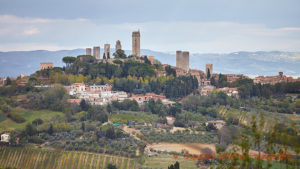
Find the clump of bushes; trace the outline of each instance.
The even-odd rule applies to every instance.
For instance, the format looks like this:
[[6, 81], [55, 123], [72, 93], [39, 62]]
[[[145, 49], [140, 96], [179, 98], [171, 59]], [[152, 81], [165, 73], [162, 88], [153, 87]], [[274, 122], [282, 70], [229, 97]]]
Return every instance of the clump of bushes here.
[[27, 120], [23, 117], [15, 113], [11, 112], [10, 111], [7, 115], [7, 117], [11, 119], [17, 123], [22, 123], [26, 121]]

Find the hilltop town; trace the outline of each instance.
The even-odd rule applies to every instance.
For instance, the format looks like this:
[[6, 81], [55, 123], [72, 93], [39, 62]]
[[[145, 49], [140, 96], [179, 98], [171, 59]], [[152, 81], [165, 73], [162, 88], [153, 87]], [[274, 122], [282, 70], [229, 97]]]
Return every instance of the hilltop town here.
[[[131, 61], [135, 61], [143, 63], [147, 60], [153, 65], [158, 65], [159, 63], [162, 68], [155, 70], [155, 77], [167, 77], [168, 73], [166, 71], [174, 70], [174, 75], [179, 76], [192, 76], [196, 78], [198, 82], [198, 88], [200, 95], [208, 95], [215, 90], [224, 92], [229, 96], [239, 97], [238, 90], [236, 87], [220, 87], [216, 86], [216, 82], [219, 81], [220, 76], [224, 76], [224, 77], [228, 83], [233, 83], [239, 79], [252, 79], [247, 76], [242, 74], [228, 74], [214, 73], [213, 68], [213, 64], [206, 64], [205, 71], [193, 69], [190, 69], [189, 51], [176, 51], [176, 66], [172, 66], [167, 64], [162, 64], [152, 56], [141, 55], [140, 50], [141, 47], [140, 42], [140, 31], [137, 31], [132, 33], [132, 54], [128, 57], [124, 54], [120, 40], [117, 40], [115, 46], [115, 52], [111, 54], [110, 44], [104, 44], [104, 50], [103, 55], [101, 55], [100, 46], [95, 46], [92, 48], [86, 48], [85, 56], [90, 56], [94, 58], [96, 63], [108, 63], [113, 65], [117, 65], [121, 62]], [[134, 99], [140, 104], [149, 100], [149, 98], [158, 99], [158, 98], [162, 99], [165, 104], [170, 104], [174, 103], [162, 95], [158, 95], [154, 93], [139, 94], [129, 97], [129, 93], [122, 91], [116, 91], [112, 92], [112, 84], [106, 84], [104, 86], [81, 82], [79, 83], [75, 83], [65, 86], [68, 92], [77, 99], [70, 99], [69, 102], [74, 102], [79, 103], [83, 99], [94, 105], [105, 105], [113, 100], [122, 101], [126, 99]], [[258, 76], [253, 78], [254, 84], [269, 84], [273, 85], [277, 83], [288, 82], [293, 82], [300, 81], [300, 77], [296, 79], [284, 75], [283, 72], [279, 72], [278, 75], [272, 76]], [[36, 86], [37, 87], [45, 86], [49, 84], [50, 78], [50, 76], [36, 76], [41, 83]], [[40, 63], [40, 71], [53, 69], [54, 67], [53, 62]], [[31, 77], [21, 74], [16, 82], [20, 85], [25, 85]], [[73, 62], [76, 62], [74, 57], [72, 62], [66, 61], [66, 68], [71, 67]], [[6, 85], [6, 78], [0, 78], [0, 86]], [[85, 59], [81, 56], [81, 60]], [[101, 90], [105, 87], [105, 91]], [[105, 86], [111, 86], [108, 88]], [[148, 95], [145, 97], [142, 95]]]
[[[176, 67], [162, 63], [153, 56], [146, 56], [141, 53], [141, 31], [134, 31], [132, 35], [132, 54], [127, 56], [122, 48], [121, 41], [117, 40], [115, 47], [116, 51], [112, 52], [109, 44], [104, 44], [104, 51], [101, 53], [101, 47], [86, 48], [86, 53], [78, 56], [66, 56], [61, 60], [65, 63], [65, 67], [57, 67], [51, 62], [40, 63], [40, 69], [30, 75], [21, 75], [16, 79], [7, 77], [0, 79], [0, 123], [1, 145], [0, 154], [5, 156], [0, 161], [18, 167], [22, 164], [30, 168], [38, 165], [57, 166], [62, 164], [63, 168], [73, 168], [73, 163], [84, 168], [95, 167], [104, 167], [113, 164], [121, 168], [136, 168], [156, 166], [155, 161], [168, 161], [157, 166], [164, 167], [169, 166], [170, 159], [179, 160], [181, 166], [188, 166], [208, 168], [212, 165], [226, 165], [221, 163], [219, 155], [216, 159], [195, 160], [187, 160], [193, 154], [208, 154], [242, 152], [258, 154], [263, 153], [268, 153], [268, 147], [260, 147], [247, 141], [255, 137], [257, 142], [264, 146], [271, 144], [278, 150], [283, 144], [287, 155], [295, 155], [299, 147], [300, 78], [296, 79], [286, 76], [281, 72], [274, 76], [259, 76], [252, 79], [242, 74], [229, 74], [215, 73], [213, 64], [207, 63], [203, 71], [190, 68], [190, 53], [186, 51], [176, 50]], [[23, 152], [19, 155], [25, 158], [25, 154], [31, 154], [31, 162], [12, 163], [7, 156], [17, 158], [19, 150]], [[49, 153], [54, 160], [40, 160]], [[265, 134], [267, 138], [251, 136], [256, 133]], [[272, 161], [272, 165], [281, 165], [282, 161]], [[272, 141], [268, 140], [271, 136], [277, 138]], [[291, 143], [286, 143], [286, 137]], [[0, 167], [7, 167], [1, 163]], [[286, 164], [292, 166], [294, 163]]]

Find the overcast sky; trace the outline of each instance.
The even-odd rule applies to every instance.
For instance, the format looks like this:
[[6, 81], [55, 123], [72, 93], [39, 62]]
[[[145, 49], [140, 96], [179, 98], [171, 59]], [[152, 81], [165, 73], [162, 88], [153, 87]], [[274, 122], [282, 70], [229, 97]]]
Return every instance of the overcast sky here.
[[241, 51], [257, 51], [261, 50], [268, 51], [274, 50], [291, 51], [300, 51], [300, 0], [0, 0], [0, 51], [45, 49], [52, 50], [82, 48], [93, 46], [101, 46], [105, 43], [109, 43], [114, 47], [116, 40], [120, 40], [124, 49], [131, 49], [131, 32], [139, 29], [141, 33], [141, 48], [173, 53], [177, 50], [186, 50], [196, 53], [223, 53]]

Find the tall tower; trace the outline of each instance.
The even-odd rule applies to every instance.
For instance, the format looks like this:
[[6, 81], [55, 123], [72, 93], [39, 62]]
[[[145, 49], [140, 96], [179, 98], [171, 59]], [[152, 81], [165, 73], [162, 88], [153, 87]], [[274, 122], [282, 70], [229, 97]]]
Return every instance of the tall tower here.
[[213, 64], [206, 64], [206, 75], [208, 75], [208, 71], [209, 69], [210, 77], [213, 73]]
[[94, 56], [96, 60], [100, 60], [100, 46], [94, 46], [93, 49], [93, 56]]
[[86, 48], [86, 55], [91, 55], [91, 53], [92, 49], [90, 48]]
[[104, 44], [104, 55], [106, 59], [110, 59], [110, 44]]
[[132, 55], [134, 55], [140, 57], [140, 32], [138, 31], [136, 31], [132, 33]]
[[123, 49], [122, 48], [120, 40], [117, 40], [116, 42], [115, 51]]
[[186, 71], [189, 71], [189, 52], [187, 51], [176, 51], [176, 67], [180, 68]]

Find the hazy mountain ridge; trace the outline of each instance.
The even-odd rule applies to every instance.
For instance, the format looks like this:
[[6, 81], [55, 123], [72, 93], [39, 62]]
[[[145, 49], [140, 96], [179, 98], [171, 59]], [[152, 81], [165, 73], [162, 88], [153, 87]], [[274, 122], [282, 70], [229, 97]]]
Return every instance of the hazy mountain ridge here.
[[[205, 70], [205, 64], [210, 63], [214, 64], [214, 72], [243, 74], [250, 75], [276, 75], [279, 71], [283, 71], [286, 75], [296, 76], [300, 75], [300, 52], [290, 52], [272, 51], [268, 52], [262, 51], [257, 52], [237, 52], [226, 54], [190, 54], [190, 67], [193, 69]], [[73, 50], [69, 50], [49, 51], [45, 50], [27, 51], [0, 52], [0, 77], [10, 76], [15, 77], [21, 73], [29, 75], [39, 69], [40, 62], [53, 62], [55, 66], [63, 66], [62, 58], [65, 56], [77, 56], [85, 53], [85, 49], [75, 49]], [[175, 54], [166, 53], [153, 51], [142, 48], [141, 53], [145, 55], [152, 55], [162, 63], [174, 65], [176, 64], [176, 58]], [[126, 50], [125, 53], [130, 54], [131, 50]], [[104, 52], [102, 48], [100, 52]], [[110, 50], [114, 52], [114, 49]]]

